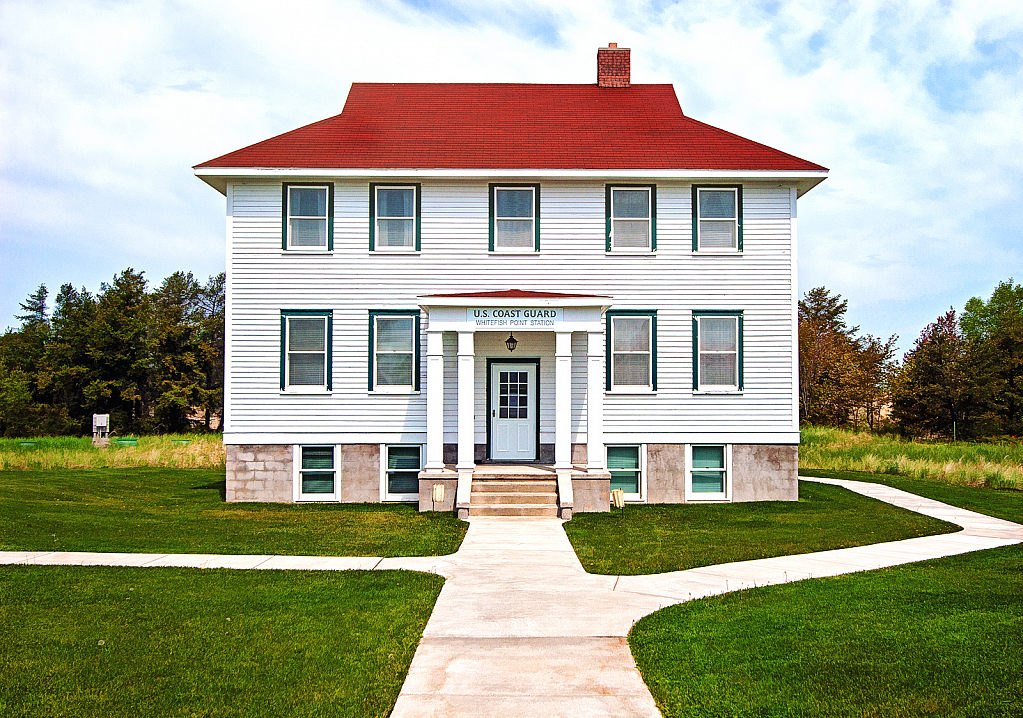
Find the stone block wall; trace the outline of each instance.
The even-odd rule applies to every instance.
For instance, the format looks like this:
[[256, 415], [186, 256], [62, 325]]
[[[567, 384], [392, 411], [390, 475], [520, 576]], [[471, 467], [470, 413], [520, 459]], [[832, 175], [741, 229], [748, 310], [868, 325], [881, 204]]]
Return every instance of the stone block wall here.
[[573, 477], [572, 481], [573, 501], [573, 513], [594, 512], [606, 512], [610, 510], [610, 474], [605, 478]]
[[[454, 512], [457, 487], [457, 478], [424, 478], [420, 475], [419, 484], [419, 512], [436, 510]], [[433, 485], [438, 483], [444, 485], [444, 501], [435, 505], [432, 500]]]
[[798, 501], [798, 445], [735, 445], [732, 449], [732, 470], [733, 474], [732, 497], [733, 502], [768, 501]]
[[229, 445], [225, 446], [226, 452], [226, 502], [293, 502], [293, 447], [289, 445]]

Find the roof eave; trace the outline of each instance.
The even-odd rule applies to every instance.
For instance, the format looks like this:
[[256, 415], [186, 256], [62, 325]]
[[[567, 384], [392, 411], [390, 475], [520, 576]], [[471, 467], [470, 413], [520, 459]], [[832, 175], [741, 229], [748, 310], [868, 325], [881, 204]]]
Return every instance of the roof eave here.
[[828, 170], [774, 170], [624, 169], [548, 169], [526, 168], [517, 169], [403, 168], [372, 169], [362, 168], [301, 168], [195, 167], [195, 175], [226, 196], [227, 183], [234, 180], [315, 180], [333, 177], [374, 179], [379, 178], [496, 179], [540, 178], [552, 180], [565, 179], [656, 180], [735, 181], [782, 181], [796, 184], [798, 196], [802, 196], [828, 177]]

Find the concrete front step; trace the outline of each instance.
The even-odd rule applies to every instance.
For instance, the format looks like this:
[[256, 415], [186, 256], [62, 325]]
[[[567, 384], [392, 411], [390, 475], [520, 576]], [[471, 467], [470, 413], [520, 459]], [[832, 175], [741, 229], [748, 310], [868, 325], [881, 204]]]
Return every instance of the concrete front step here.
[[554, 504], [526, 504], [504, 505], [478, 505], [472, 504], [468, 511], [470, 517], [541, 517], [558, 518], [558, 507]]
[[480, 493], [473, 493], [471, 497], [471, 505], [537, 504], [557, 504], [557, 493], [553, 492], [523, 493], [519, 492], [511, 493], [486, 492]]
[[540, 480], [515, 480], [473, 479], [472, 492], [477, 493], [556, 493], [557, 487], [556, 481]]

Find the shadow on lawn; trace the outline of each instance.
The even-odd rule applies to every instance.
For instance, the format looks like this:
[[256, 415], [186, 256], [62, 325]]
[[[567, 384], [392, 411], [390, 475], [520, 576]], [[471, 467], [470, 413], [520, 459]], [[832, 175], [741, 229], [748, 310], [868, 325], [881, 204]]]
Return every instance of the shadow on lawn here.
[[218, 490], [221, 501], [226, 502], [226, 479], [221, 481], [190, 487], [194, 490], [209, 490], [214, 489]]

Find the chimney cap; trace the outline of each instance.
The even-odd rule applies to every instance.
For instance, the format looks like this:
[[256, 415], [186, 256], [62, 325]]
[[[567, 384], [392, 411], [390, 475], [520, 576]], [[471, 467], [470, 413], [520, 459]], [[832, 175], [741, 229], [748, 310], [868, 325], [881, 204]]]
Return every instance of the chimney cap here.
[[617, 49], [617, 43], [615, 42], [609, 42], [608, 45], [608, 49]]

